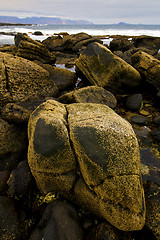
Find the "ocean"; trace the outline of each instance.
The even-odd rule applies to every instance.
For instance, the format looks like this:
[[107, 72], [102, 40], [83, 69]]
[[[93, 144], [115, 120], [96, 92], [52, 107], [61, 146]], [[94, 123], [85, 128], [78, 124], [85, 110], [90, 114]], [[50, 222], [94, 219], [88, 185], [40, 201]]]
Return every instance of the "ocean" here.
[[[10, 34], [20, 33], [26, 33], [32, 38], [36, 40], [40, 40], [41, 41], [52, 35], [56, 33], [64, 32], [68, 32], [70, 34], [75, 34], [80, 32], [84, 32], [89, 34], [93, 36], [100, 35], [100, 36], [105, 35], [110, 35], [108, 36], [116, 35], [137, 36], [144, 35], [151, 36], [160, 37], [160, 25], [144, 25], [140, 24], [136, 25], [132, 24], [118, 24], [98, 25], [92, 24], [90, 25], [44, 25], [22, 26], [0, 26], [0, 45], [9, 44], [14, 44], [14, 36], [11, 36]], [[36, 31], [41, 31], [43, 34], [43, 36], [36, 36], [32, 34]], [[105, 43], [109, 43], [110, 39], [104, 39]], [[9, 34], [8, 35], [4, 34], [3, 33], [3, 32]]]

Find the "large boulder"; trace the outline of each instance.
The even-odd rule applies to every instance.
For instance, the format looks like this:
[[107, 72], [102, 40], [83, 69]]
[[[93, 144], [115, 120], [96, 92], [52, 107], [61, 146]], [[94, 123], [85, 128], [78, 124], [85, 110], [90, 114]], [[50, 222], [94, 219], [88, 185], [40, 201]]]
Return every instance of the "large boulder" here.
[[76, 66], [80, 72], [84, 73], [83, 74], [92, 85], [96, 85], [110, 89], [116, 90], [125, 86], [132, 88], [138, 86], [140, 83], [141, 78], [139, 72], [130, 65], [120, 58], [112, 53], [108, 48], [101, 44], [97, 43], [90, 43], [85, 50], [81, 52], [80, 56], [76, 61]]
[[35, 40], [31, 39], [28, 35], [19, 33], [15, 36], [16, 54], [17, 56], [25, 58], [32, 61], [35, 60], [42, 61], [40, 62], [47, 63], [55, 63], [56, 59], [54, 55], [50, 53], [48, 49], [41, 43]]
[[4, 106], [7, 102], [20, 102], [33, 101], [38, 99], [42, 99], [46, 97], [54, 97], [59, 92], [54, 82], [50, 78], [49, 73], [44, 69], [32, 62], [25, 59], [19, 57], [15, 57], [9, 54], [4, 53], [0, 53], [0, 90], [0, 107]]
[[29, 121], [29, 141], [28, 160], [31, 171], [36, 180], [38, 186], [42, 193], [56, 192], [62, 195], [73, 197], [78, 203], [99, 216], [104, 218], [119, 229], [127, 231], [138, 230], [143, 227], [145, 219], [145, 210], [144, 195], [141, 178], [140, 156], [138, 143], [134, 132], [130, 124], [120, 117], [111, 109], [105, 105], [90, 103], [76, 103], [68, 105], [64, 105], [53, 100], [50, 100], [40, 105], [32, 114]]
[[152, 50], [156, 50], [157, 52], [160, 48], [160, 39], [159, 37], [145, 36], [141, 35], [143, 36], [137, 36], [132, 38], [132, 40], [134, 43], [135, 47], [139, 47], [137, 48], [141, 47], [146, 48]]
[[152, 56], [144, 52], [140, 51], [139, 51], [134, 54], [133, 54], [131, 59], [132, 61], [133, 66], [140, 72], [143, 77], [155, 87], [159, 90], [160, 90], [160, 61]]

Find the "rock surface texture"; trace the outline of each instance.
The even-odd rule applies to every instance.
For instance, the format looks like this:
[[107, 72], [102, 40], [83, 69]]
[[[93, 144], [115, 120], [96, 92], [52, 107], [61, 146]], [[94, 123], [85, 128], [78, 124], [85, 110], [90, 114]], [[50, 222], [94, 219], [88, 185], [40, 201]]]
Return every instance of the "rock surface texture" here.
[[71, 192], [77, 202], [99, 216], [104, 218], [113, 225], [122, 230], [127, 231], [139, 230], [143, 227], [145, 220], [145, 210], [144, 195], [141, 178], [141, 173], [139, 149], [136, 137], [131, 125], [124, 120], [111, 109], [105, 105], [89, 103], [77, 103], [68, 105], [64, 105], [53, 100], [48, 100], [37, 108], [30, 117], [28, 133], [29, 137], [28, 160], [30, 168], [38, 186], [42, 193], [56, 192], [66, 196]]
[[114, 90], [125, 86], [132, 88], [138, 86], [140, 83], [141, 78], [139, 72], [130, 65], [120, 58], [112, 53], [108, 48], [103, 45], [99, 43], [90, 43], [85, 50], [81, 52], [80, 56], [76, 61], [76, 66], [80, 72], [84, 73], [83, 74], [92, 85], [96, 85]]

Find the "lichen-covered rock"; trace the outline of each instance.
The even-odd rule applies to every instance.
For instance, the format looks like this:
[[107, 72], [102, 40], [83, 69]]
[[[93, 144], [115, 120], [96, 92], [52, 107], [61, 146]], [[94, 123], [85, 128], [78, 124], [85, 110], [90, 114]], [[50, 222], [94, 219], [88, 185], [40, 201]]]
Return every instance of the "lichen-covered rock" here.
[[117, 105], [117, 101], [114, 95], [110, 92], [101, 87], [95, 86], [89, 86], [76, 90], [72, 91], [59, 97], [59, 100], [64, 103], [93, 103], [104, 104], [114, 109]]
[[25, 58], [32, 61], [35, 60], [42, 61], [40, 62], [47, 63], [55, 63], [56, 59], [54, 55], [50, 53], [46, 46], [39, 42], [30, 38], [28, 35], [19, 33], [15, 37], [15, 44], [17, 48], [16, 50], [16, 54], [17, 56]]
[[72, 187], [75, 180], [75, 176], [74, 172], [76, 168], [76, 163], [73, 151], [72, 150], [69, 138], [69, 135], [67, 127], [67, 112], [64, 105], [53, 100], [49, 100], [38, 107], [33, 113], [29, 121], [29, 137], [28, 160], [29, 164], [32, 173], [36, 181], [39, 188], [43, 193], [48, 193], [49, 191], [66, 192], [67, 194]]
[[160, 61], [152, 56], [144, 52], [140, 51], [139, 51], [134, 54], [133, 54], [131, 59], [132, 61], [133, 66], [140, 72], [143, 77], [155, 87], [159, 90], [160, 90]]
[[75, 103], [66, 106], [55, 101], [48, 100], [47, 102], [40, 105], [32, 114], [29, 121], [29, 141], [28, 162], [40, 190], [44, 193], [51, 191], [58, 192], [63, 195], [70, 191], [77, 202], [99, 216], [104, 218], [119, 229], [127, 231], [139, 230], [143, 227], [145, 219], [145, 208], [144, 195], [141, 178], [140, 157], [138, 143], [134, 132], [130, 124], [120, 117], [111, 109], [105, 105], [90, 103]]
[[76, 66], [80, 72], [84, 73], [83, 74], [92, 85], [97, 85], [101, 87], [105, 87], [108, 89], [118, 90], [120, 88], [126, 86], [130, 88], [136, 87], [140, 84], [140, 80], [141, 78], [139, 72], [130, 65], [120, 58], [112, 53], [108, 48], [101, 44], [97, 43], [90, 43], [85, 50], [81, 52], [80, 56], [76, 61]]
[[49, 74], [46, 70], [34, 63], [25, 59], [19, 57], [15, 57], [9, 54], [4, 53], [0, 53], [0, 106], [4, 106], [7, 102], [20, 102], [33, 101], [47, 97], [53, 97], [57, 95], [58, 90], [54, 82], [50, 79]]

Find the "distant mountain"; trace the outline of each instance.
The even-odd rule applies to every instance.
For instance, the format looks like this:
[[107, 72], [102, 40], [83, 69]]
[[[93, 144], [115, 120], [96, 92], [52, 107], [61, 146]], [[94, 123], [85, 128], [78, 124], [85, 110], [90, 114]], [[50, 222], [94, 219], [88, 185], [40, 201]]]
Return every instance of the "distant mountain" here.
[[0, 23], [4, 23], [21, 24], [77, 24], [81, 25], [86, 24], [92, 24], [91, 22], [83, 20], [70, 20], [58, 18], [50, 17], [31, 17], [21, 18], [9, 16], [0, 16]]

